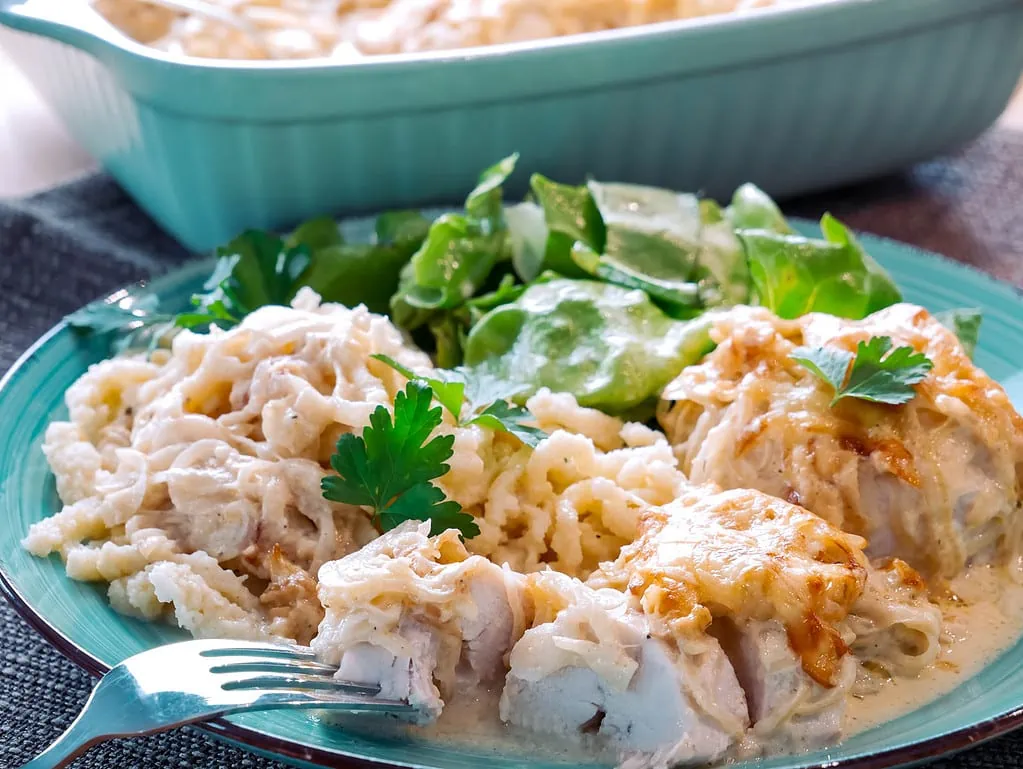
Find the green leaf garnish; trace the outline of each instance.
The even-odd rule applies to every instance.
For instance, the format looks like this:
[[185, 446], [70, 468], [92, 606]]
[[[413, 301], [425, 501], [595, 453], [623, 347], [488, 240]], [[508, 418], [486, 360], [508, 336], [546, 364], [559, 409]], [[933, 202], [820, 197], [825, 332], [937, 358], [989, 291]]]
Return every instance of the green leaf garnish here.
[[332, 217], [322, 216], [302, 223], [285, 239], [284, 244], [287, 248], [294, 248], [303, 244], [314, 252], [326, 248], [343, 244], [344, 240], [337, 222]]
[[940, 323], [950, 330], [955, 333], [967, 354], [972, 358], [979, 339], [979, 335], [983, 317], [981, 310], [977, 308], [962, 308], [937, 313], [935, 317]]
[[392, 295], [397, 291], [400, 272], [424, 240], [431, 222], [417, 212], [395, 211], [378, 216], [373, 243], [345, 244], [338, 225], [331, 217], [322, 217], [302, 223], [285, 239], [264, 231], [247, 231], [216, 251], [218, 259], [202, 293], [193, 296], [193, 309], [176, 314], [159, 311], [157, 297], [128, 290], [71, 314], [66, 320], [74, 329], [84, 332], [113, 337], [113, 349], [152, 349], [169, 341], [179, 328], [203, 331], [213, 324], [225, 329], [241, 321], [246, 315], [264, 305], [288, 305], [301, 288], [308, 287], [317, 292], [324, 301], [352, 306], [364, 303], [372, 312], [386, 312]]
[[695, 364], [715, 346], [710, 337], [710, 320], [706, 317], [684, 322], [672, 319], [654, 305], [647, 293], [597, 281], [548, 278], [531, 284], [517, 301], [490, 310], [471, 330], [465, 349], [466, 364], [475, 372], [485, 371], [510, 386], [523, 388], [515, 397], [517, 403], [543, 388], [572, 394], [581, 405], [611, 413], [637, 415], [636, 409], [647, 411], [663, 389], [685, 366]]
[[77, 332], [112, 338], [114, 350], [119, 352], [131, 348], [154, 349], [166, 338], [172, 336], [175, 331], [175, 316], [158, 312], [158, 297], [148, 293], [140, 286], [132, 289], [123, 289], [104, 299], [94, 302], [65, 317], [65, 321]]
[[753, 184], [745, 183], [735, 191], [730, 205], [724, 212], [725, 218], [738, 230], [765, 230], [782, 234], [795, 234], [775, 202], [763, 191]]
[[444, 213], [432, 223], [421, 245], [401, 272], [399, 284], [389, 303], [391, 317], [398, 326], [411, 333], [425, 329], [431, 332], [424, 338], [415, 336], [430, 351], [435, 352], [438, 364], [447, 367], [457, 365], [462, 360], [462, 343], [471, 322], [471, 314], [465, 311], [467, 301], [487, 288], [495, 267], [509, 258], [508, 233], [504, 226], [502, 212], [503, 184], [514, 169], [518, 156], [510, 155], [483, 172], [477, 185], [466, 198], [463, 213]]
[[745, 249], [755, 290], [761, 304], [782, 318], [791, 319], [812, 312], [821, 312], [852, 319], [859, 319], [901, 300], [901, 295], [891, 278], [865, 251], [849, 230], [830, 215], [825, 215], [820, 222], [825, 239], [810, 238], [761, 229], [736, 231]]
[[340, 436], [330, 463], [337, 474], [324, 477], [321, 482], [323, 495], [328, 500], [370, 508], [374, 523], [383, 533], [408, 520], [430, 521], [432, 536], [454, 527], [466, 538], [477, 536], [480, 530], [473, 517], [463, 511], [457, 502], [446, 499], [442, 491], [429, 482], [447, 473], [450, 468], [446, 462], [453, 454], [454, 435], [429, 437], [442, 421], [441, 409], [431, 406], [434, 394], [430, 387], [411, 380], [395, 398], [393, 418], [385, 406], [378, 406], [370, 416], [370, 423], [359, 437], [351, 433]]
[[213, 273], [204, 286], [205, 293], [195, 295], [192, 300], [199, 313], [221, 318], [228, 324], [239, 321], [252, 311], [266, 305], [285, 305], [293, 298], [300, 286], [299, 279], [312, 262], [311, 250], [304, 243], [289, 247], [277, 236], [261, 231], [248, 231], [218, 250], [218, 261]]
[[631, 270], [611, 257], [598, 255], [582, 242], [576, 242], [571, 251], [572, 260], [586, 273], [602, 282], [613, 284], [625, 288], [641, 290], [648, 294], [651, 300], [670, 317], [678, 319], [687, 319], [699, 314], [703, 307], [698, 284], [693, 282], [659, 279]]
[[503, 194], [501, 188], [509, 176], [513, 173], [519, 157], [518, 153], [513, 153], [482, 172], [477, 185], [469, 194], [465, 202], [465, 211], [468, 216], [477, 220], [495, 222], [500, 219], [502, 211]]
[[539, 276], [543, 269], [548, 233], [543, 208], [532, 202], [525, 202], [504, 208], [504, 218], [508, 233], [508, 242], [513, 269], [521, 281], [527, 283]]
[[375, 231], [376, 245], [393, 245], [411, 249], [411, 254], [422, 244], [428, 233], [432, 222], [417, 211], [405, 210], [380, 213], [375, 224]]
[[543, 430], [523, 423], [534, 418], [528, 410], [507, 400], [524, 391], [525, 386], [503, 380], [487, 372], [463, 367], [433, 370], [430, 376], [420, 375], [386, 355], [374, 354], [373, 358], [386, 364], [410, 380], [423, 383], [431, 389], [435, 398], [451, 414], [457, 425], [464, 427], [475, 424], [514, 435], [527, 445], [534, 448], [548, 435]]
[[892, 349], [893, 342], [889, 336], [872, 337], [867, 343], [859, 342], [855, 355], [847, 351], [830, 347], [811, 348], [803, 347], [797, 349], [789, 356], [833, 387], [832, 407], [845, 397], [893, 405], [905, 404], [916, 395], [912, 386], [924, 380], [934, 364], [924, 355], [907, 346]]
[[524, 444], [534, 448], [544, 439], [548, 437], [547, 433], [537, 427], [524, 424], [525, 420], [531, 420], [533, 416], [527, 409], [504, 400], [497, 400], [490, 404], [480, 413], [469, 420], [469, 424], [476, 424], [489, 429], [507, 432], [519, 438]]

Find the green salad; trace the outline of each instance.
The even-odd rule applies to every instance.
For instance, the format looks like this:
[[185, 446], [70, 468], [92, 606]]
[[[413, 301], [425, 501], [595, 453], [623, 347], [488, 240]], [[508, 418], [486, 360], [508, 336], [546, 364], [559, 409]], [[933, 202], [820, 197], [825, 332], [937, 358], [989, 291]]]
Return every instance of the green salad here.
[[[330, 216], [307, 221], [286, 236], [249, 230], [217, 250], [215, 268], [188, 312], [164, 313], [152, 296], [140, 293], [88, 306], [67, 318], [72, 327], [110, 336], [120, 348], [151, 348], [166, 343], [176, 330], [232, 326], [259, 306], [289, 303], [303, 287], [316, 291], [323, 300], [384, 313], [443, 369], [457, 370], [460, 381], [500, 381], [509, 400], [494, 399], [510, 408], [544, 387], [574, 395], [580, 403], [613, 414], [647, 414], [661, 389], [684, 368], [712, 350], [707, 312], [736, 304], [760, 304], [785, 319], [816, 311], [856, 320], [901, 300], [897, 286], [844, 225], [827, 213], [820, 222], [821, 238], [797, 234], [768, 195], [751, 184], [741, 186], [726, 206], [692, 194], [651, 187], [592, 181], [574, 187], [534, 173], [526, 201], [506, 202], [503, 185], [516, 168], [516, 154], [485, 170], [460, 209], [430, 220], [417, 211], [394, 211], [378, 216], [371, 242], [348, 243]], [[981, 321], [978, 312], [963, 309], [941, 317], [972, 348]]]

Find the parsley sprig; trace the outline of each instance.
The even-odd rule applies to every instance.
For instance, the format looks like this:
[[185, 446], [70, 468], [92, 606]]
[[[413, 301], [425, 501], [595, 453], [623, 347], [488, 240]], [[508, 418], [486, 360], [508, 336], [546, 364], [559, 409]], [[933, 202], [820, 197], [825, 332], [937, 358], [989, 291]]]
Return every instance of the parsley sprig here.
[[201, 292], [192, 296], [192, 306], [180, 313], [171, 313], [160, 307], [156, 294], [147, 294], [141, 285], [90, 305], [67, 317], [68, 324], [78, 331], [109, 339], [115, 350], [152, 348], [167, 343], [180, 328], [203, 332], [213, 325], [227, 329], [258, 308], [269, 305], [288, 305], [304, 286], [316, 291], [324, 301], [353, 306], [364, 304], [373, 312], [386, 312], [391, 295], [397, 288], [399, 272], [426, 236], [430, 222], [417, 212], [397, 211], [379, 215], [374, 234], [368, 243], [346, 243], [337, 224], [330, 216], [306, 221], [286, 237], [258, 230], [248, 230], [216, 250], [217, 261]]
[[442, 421], [442, 409], [430, 406], [435, 394], [429, 387], [413, 380], [395, 398], [393, 416], [382, 404], [374, 410], [361, 436], [350, 433], [342, 435], [331, 458], [331, 466], [338, 474], [324, 477], [321, 484], [324, 497], [328, 500], [370, 508], [375, 526], [384, 533], [408, 520], [430, 521], [432, 536], [454, 527], [467, 539], [479, 535], [480, 530], [472, 515], [465, 513], [456, 501], [447, 499], [442, 490], [429, 482], [449, 472], [447, 461], [453, 454], [454, 435], [429, 437]]
[[924, 380], [934, 364], [923, 354], [917, 352], [911, 347], [905, 346], [893, 349], [892, 338], [885, 336], [871, 338], [868, 342], [859, 342], [855, 355], [847, 351], [831, 347], [810, 348], [802, 347], [795, 350], [790, 357], [830, 385], [834, 391], [832, 406], [844, 398], [852, 398], [874, 402], [895, 405], [907, 403], [916, 395], [912, 386]]
[[430, 376], [420, 375], [386, 355], [377, 354], [371, 357], [390, 366], [411, 381], [421, 382], [430, 388], [438, 401], [451, 415], [459, 426], [464, 427], [474, 424], [494, 430], [507, 432], [519, 438], [524, 444], [534, 448], [544, 439], [548, 437], [545, 431], [524, 423], [534, 418], [528, 410], [507, 400], [523, 391], [525, 385], [508, 382], [483, 371], [475, 370], [460, 366], [453, 369], [434, 369]]
[[145, 293], [145, 284], [138, 284], [135, 288], [121, 290], [104, 299], [91, 303], [67, 316], [65, 320], [70, 327], [81, 333], [89, 333], [110, 339], [115, 352], [138, 348], [154, 350], [176, 330], [174, 315], [158, 312], [158, 299], [156, 295]]

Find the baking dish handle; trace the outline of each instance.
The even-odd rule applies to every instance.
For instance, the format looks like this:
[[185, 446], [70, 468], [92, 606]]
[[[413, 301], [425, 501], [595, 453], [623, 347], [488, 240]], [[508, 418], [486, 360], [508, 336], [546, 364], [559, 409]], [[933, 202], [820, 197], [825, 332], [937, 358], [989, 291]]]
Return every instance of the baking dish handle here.
[[64, 0], [0, 0], [0, 24], [16, 30], [49, 38], [93, 54], [99, 51], [122, 47], [125, 36], [86, 3], [71, 3]]

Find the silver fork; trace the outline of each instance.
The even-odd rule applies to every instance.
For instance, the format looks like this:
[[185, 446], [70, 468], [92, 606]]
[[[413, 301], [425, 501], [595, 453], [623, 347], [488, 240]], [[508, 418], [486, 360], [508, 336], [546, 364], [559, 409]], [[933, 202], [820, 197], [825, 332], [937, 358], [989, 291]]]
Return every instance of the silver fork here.
[[405, 701], [376, 698], [380, 688], [332, 679], [337, 668], [319, 662], [310, 648], [300, 646], [218, 640], [194, 640], [162, 646], [131, 657], [110, 670], [98, 683], [78, 717], [49, 748], [21, 769], [60, 769], [93, 745], [111, 738], [145, 735], [237, 712], [293, 707], [411, 715], [416, 710]]

